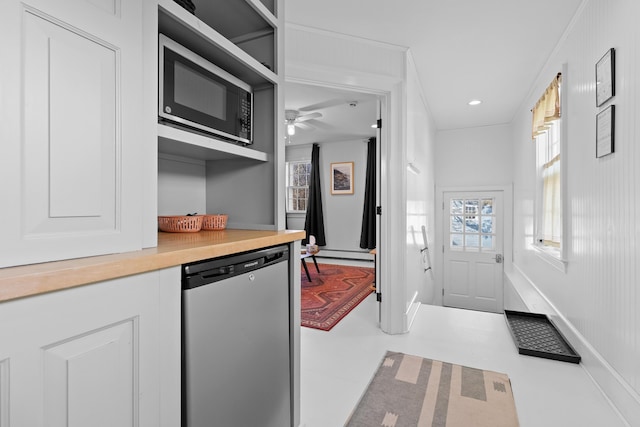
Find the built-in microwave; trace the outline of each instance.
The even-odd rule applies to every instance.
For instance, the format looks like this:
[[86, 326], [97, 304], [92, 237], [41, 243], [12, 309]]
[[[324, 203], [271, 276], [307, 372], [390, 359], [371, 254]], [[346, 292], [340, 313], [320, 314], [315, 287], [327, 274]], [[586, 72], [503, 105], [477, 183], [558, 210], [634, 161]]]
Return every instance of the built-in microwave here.
[[162, 34], [159, 34], [159, 105], [158, 113], [160, 121], [186, 127], [207, 133], [224, 140], [244, 144], [252, 144], [253, 96], [251, 87], [226, 71]]

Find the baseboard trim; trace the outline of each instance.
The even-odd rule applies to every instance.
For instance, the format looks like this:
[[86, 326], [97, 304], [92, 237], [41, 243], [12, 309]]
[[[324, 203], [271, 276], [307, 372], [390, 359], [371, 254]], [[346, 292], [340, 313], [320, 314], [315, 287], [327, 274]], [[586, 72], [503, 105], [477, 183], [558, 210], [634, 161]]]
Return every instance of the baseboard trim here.
[[640, 395], [631, 387], [574, 326], [548, 299], [522, 270], [515, 263], [511, 272], [505, 272], [505, 287], [509, 286], [511, 291], [524, 303], [529, 312], [543, 313], [549, 316], [571, 344], [581, 356], [582, 360], [581, 366], [600, 390], [623, 421], [629, 426], [640, 426]]
[[406, 312], [404, 314], [404, 329], [405, 333], [410, 331], [410, 329], [416, 317], [418, 311], [421, 304], [420, 301], [417, 301], [418, 296], [418, 292], [416, 291], [413, 296], [412, 300], [408, 305]]

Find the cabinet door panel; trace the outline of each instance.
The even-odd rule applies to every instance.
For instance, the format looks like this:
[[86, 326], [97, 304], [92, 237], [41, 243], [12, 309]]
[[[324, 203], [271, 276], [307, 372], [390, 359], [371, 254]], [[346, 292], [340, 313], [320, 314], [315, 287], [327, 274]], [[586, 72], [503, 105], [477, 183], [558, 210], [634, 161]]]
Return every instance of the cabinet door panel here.
[[5, 206], [0, 213], [3, 236], [0, 246], [0, 268], [10, 266], [136, 250], [142, 248], [142, 182], [153, 193], [153, 187], [141, 166], [142, 154], [152, 146], [142, 138], [141, 124], [142, 110], [142, 0], [8, 0], [3, 5], [3, 12], [0, 16], [0, 37], [16, 41], [0, 47], [0, 53], [7, 67], [0, 67], [0, 116], [7, 119], [0, 130], [4, 155], [0, 157], [0, 180], [11, 185], [0, 186], [0, 196]]
[[[180, 269], [177, 267], [159, 272], [146, 273], [27, 298], [0, 303], [0, 427], [15, 426], [44, 427], [95, 427], [128, 426], [151, 427], [180, 425]], [[165, 278], [160, 287], [160, 274]], [[160, 417], [161, 410], [168, 423]]]
[[135, 333], [137, 319], [133, 319], [54, 345], [44, 349], [44, 417], [50, 427], [113, 426], [131, 426], [137, 411], [134, 389], [138, 376], [134, 347], [138, 346], [139, 336]]
[[48, 21], [41, 17], [25, 13], [25, 79], [28, 83], [25, 87], [25, 131], [24, 152], [25, 186], [23, 196], [29, 209], [26, 213], [25, 235], [32, 238], [41, 234], [99, 230], [103, 232], [117, 232], [115, 213], [120, 193], [115, 185], [116, 153], [121, 143], [115, 132], [119, 125], [115, 112], [117, 102], [116, 73], [120, 71], [116, 52], [111, 47], [80, 33]]

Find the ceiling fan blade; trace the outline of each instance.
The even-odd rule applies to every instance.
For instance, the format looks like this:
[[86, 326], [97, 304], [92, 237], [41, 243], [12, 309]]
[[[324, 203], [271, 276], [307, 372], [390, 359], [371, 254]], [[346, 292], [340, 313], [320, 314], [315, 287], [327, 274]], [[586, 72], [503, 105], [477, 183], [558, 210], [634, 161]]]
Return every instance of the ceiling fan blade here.
[[313, 119], [320, 118], [323, 116], [322, 114], [318, 112], [313, 112], [315, 113], [311, 113], [303, 115], [298, 116], [295, 120], [297, 123]]
[[308, 111], [311, 111], [328, 108], [347, 103], [348, 102], [343, 99], [332, 99], [334, 100], [329, 100], [321, 102], [301, 108], [298, 110], [302, 112]]
[[302, 122], [296, 122], [295, 125], [301, 129], [308, 130], [314, 130], [315, 128], [315, 127], [309, 124]]
[[317, 120], [313, 119], [303, 123], [313, 126], [315, 129], [330, 130], [334, 129], [334, 126], [328, 124], [320, 120]]

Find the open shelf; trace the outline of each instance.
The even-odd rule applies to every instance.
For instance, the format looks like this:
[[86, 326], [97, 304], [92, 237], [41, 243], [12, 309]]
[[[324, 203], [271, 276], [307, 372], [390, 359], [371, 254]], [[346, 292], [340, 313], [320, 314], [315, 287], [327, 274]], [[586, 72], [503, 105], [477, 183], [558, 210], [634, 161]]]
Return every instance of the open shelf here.
[[[202, 132], [163, 121], [157, 123], [157, 137], [158, 151], [166, 160], [183, 163], [177, 176], [169, 176], [168, 168], [162, 171], [165, 181], [186, 180], [198, 184], [186, 190], [189, 200], [200, 205], [203, 197], [208, 212], [223, 212], [229, 214], [228, 228], [267, 230], [282, 228], [284, 223], [277, 202], [282, 191], [278, 171], [285, 166], [278, 151], [283, 137], [283, 114], [282, 85], [284, 78], [282, 68], [283, 19], [278, 14], [283, 5], [283, 0], [210, 0], [197, 2], [194, 15], [172, 0], [158, 0], [157, 31], [251, 86], [253, 93], [252, 144], [245, 146]], [[196, 171], [189, 169], [189, 160], [195, 160]], [[162, 194], [168, 200], [170, 190], [165, 187]]]
[[158, 130], [158, 150], [162, 153], [188, 157], [203, 160], [217, 160], [239, 158], [251, 159], [262, 162], [266, 162], [269, 156], [265, 153], [249, 148], [237, 145], [233, 143], [220, 140], [204, 135], [168, 125], [159, 123], [157, 128]]
[[[164, 34], [240, 79], [255, 87], [259, 87], [268, 84], [276, 84], [279, 80], [277, 75], [274, 43], [275, 31], [270, 22], [262, 20], [263, 24], [245, 28], [241, 31], [225, 30], [230, 22], [243, 22], [240, 17], [236, 20], [231, 20], [225, 17], [223, 29], [226, 34], [220, 32], [187, 11], [171, 0], [159, 0], [158, 31]], [[255, 48], [255, 39], [265, 39], [261, 49]], [[262, 3], [258, 2], [264, 13], [269, 13]], [[247, 4], [242, 1], [237, 1], [230, 4]], [[237, 38], [238, 44], [232, 42], [232, 38]], [[245, 26], [232, 24], [232, 28]], [[225, 2], [224, 9], [226, 13], [228, 7]], [[246, 50], [239, 46], [247, 45]], [[250, 11], [255, 9], [247, 7]]]

